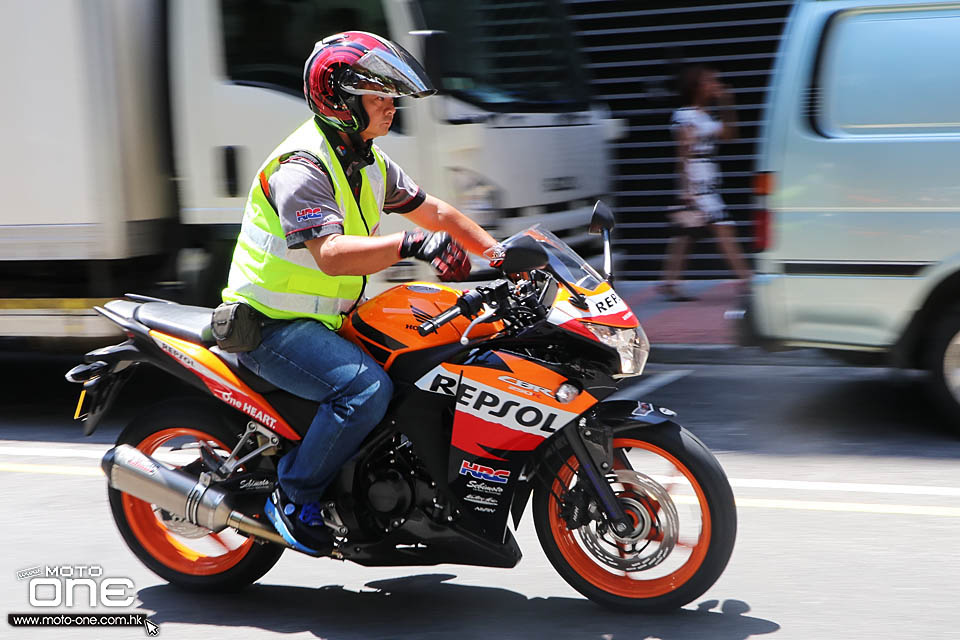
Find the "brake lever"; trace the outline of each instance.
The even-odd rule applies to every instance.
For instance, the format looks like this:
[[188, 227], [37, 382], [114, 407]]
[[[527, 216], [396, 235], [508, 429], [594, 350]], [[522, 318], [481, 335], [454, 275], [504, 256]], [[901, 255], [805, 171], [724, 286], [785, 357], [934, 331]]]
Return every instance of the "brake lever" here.
[[464, 331], [464, 332], [460, 340], [461, 345], [467, 345], [469, 341], [469, 334], [475, 325], [489, 321], [492, 318], [496, 315], [497, 310], [493, 308], [491, 309], [472, 320]]

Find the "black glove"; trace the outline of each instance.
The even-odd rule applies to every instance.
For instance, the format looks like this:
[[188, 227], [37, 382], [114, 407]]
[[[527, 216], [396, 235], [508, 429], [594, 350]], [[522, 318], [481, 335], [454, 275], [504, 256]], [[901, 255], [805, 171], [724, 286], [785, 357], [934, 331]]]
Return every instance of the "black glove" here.
[[412, 257], [428, 262], [433, 266], [442, 281], [462, 280], [470, 274], [471, 264], [468, 255], [461, 245], [451, 238], [447, 232], [432, 232], [428, 233], [422, 230], [405, 231], [399, 252], [401, 258]]

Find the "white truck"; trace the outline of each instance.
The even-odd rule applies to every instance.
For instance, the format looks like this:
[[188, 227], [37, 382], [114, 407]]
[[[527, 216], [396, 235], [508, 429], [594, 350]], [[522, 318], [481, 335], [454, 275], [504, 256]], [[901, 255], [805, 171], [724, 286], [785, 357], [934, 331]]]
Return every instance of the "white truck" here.
[[[393, 132], [378, 142], [425, 190], [453, 203], [501, 238], [538, 221], [573, 244], [583, 241], [593, 202], [608, 190], [607, 141], [620, 135], [623, 125], [586, 99], [586, 85], [557, 0], [531, 0], [505, 5], [489, 0], [293, 0], [270, 2], [235, 0], [13, 0], [5, 3], [0, 42], [5, 68], [0, 118], [3, 129], [2, 173], [6, 195], [0, 215], [0, 337], [87, 338], [111, 335], [113, 329], [89, 308], [129, 290], [208, 306], [217, 304], [252, 175], [272, 148], [310, 115], [302, 96], [302, 65], [315, 40], [346, 29], [376, 32], [394, 40], [422, 59], [441, 91], [427, 100], [402, 99]], [[384, 272], [380, 283], [430, 275], [411, 262]], [[397, 214], [385, 217], [383, 233], [400, 229], [407, 223]]]

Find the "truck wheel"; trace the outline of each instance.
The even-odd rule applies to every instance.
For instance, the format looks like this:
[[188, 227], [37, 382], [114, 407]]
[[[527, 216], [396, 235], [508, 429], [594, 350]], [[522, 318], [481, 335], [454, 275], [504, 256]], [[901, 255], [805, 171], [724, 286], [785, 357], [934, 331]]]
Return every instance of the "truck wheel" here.
[[930, 386], [933, 397], [950, 421], [950, 426], [960, 432], [960, 306], [954, 306], [944, 315], [934, 327], [926, 353], [926, 368], [931, 373]]

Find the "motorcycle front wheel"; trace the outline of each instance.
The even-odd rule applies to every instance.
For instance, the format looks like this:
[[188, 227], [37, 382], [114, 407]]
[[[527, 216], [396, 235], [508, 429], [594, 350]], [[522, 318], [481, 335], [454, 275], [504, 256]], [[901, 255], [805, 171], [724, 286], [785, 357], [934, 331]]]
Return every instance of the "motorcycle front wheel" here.
[[614, 440], [614, 468], [606, 477], [634, 526], [630, 533], [618, 536], [601, 520], [586, 515], [592, 494], [579, 478], [577, 458], [568, 451], [547, 458], [541, 468], [542, 480], [533, 495], [533, 513], [538, 536], [549, 561], [569, 585], [588, 598], [607, 607], [637, 612], [663, 612], [679, 608], [703, 594], [721, 575], [731, 555], [736, 535], [737, 520], [733, 494], [722, 468], [707, 447], [684, 428], [669, 423], [618, 432]]
[[[108, 488], [109, 501], [116, 524], [127, 546], [152, 571], [169, 582], [189, 590], [234, 591], [249, 585], [267, 573], [278, 561], [284, 549], [279, 545], [256, 541], [229, 528], [216, 533], [181, 520], [151, 504], [115, 489]], [[216, 408], [205, 403], [188, 400], [184, 402], [174, 401], [152, 408], [131, 422], [118, 437], [117, 444], [131, 445], [169, 467], [195, 470], [203, 466], [199, 443], [206, 442], [222, 458], [227, 456], [238, 441], [243, 430], [242, 424], [232, 424]]]

